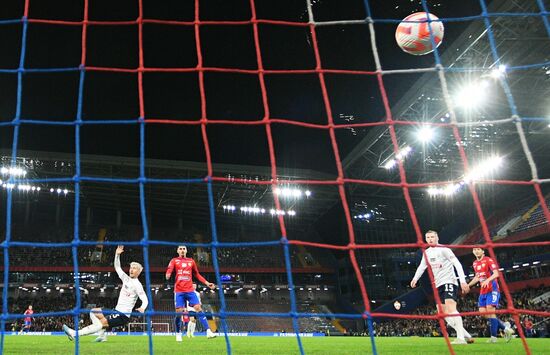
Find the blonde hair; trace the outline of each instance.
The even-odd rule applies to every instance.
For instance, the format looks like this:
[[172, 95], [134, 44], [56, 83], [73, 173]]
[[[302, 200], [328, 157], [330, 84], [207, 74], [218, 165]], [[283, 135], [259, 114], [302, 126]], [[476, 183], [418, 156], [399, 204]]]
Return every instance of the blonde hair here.
[[136, 267], [139, 271], [140, 273], [143, 269], [143, 267], [140, 263], [136, 262], [131, 262], [130, 265], [132, 267]]
[[428, 230], [425, 234], [427, 236], [429, 234], [433, 234], [438, 237], [438, 233], [437, 232], [432, 230]]

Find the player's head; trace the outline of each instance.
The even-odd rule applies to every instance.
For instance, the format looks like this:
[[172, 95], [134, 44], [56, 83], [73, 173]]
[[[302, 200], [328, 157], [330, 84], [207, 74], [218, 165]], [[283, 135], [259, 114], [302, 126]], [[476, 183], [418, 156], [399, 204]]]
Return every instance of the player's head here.
[[129, 275], [132, 278], [136, 278], [139, 276], [143, 269], [143, 266], [139, 263], [135, 262], [131, 262], [130, 264]]
[[430, 230], [425, 233], [426, 242], [431, 246], [434, 246], [438, 244], [438, 234], [436, 231]]
[[33, 306], [32, 308], [32, 305], [29, 305], [28, 308], [30, 310], [32, 310]]
[[472, 251], [474, 255], [478, 260], [484, 257], [485, 253], [484, 249], [480, 247], [474, 247], [472, 250]]
[[187, 247], [184, 245], [179, 245], [177, 249], [177, 252], [180, 257], [186, 257], [187, 251]]

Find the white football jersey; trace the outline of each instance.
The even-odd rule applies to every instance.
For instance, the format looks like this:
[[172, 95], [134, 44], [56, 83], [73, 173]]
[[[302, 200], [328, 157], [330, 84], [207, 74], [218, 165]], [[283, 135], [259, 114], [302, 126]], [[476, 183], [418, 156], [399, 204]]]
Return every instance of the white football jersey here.
[[[434, 276], [436, 287], [446, 284], [453, 284], [458, 285], [457, 278], [455, 274], [455, 268], [461, 283], [466, 283], [465, 276], [462, 266], [454, 254], [449, 248], [440, 246], [430, 247], [426, 249], [426, 254]], [[418, 281], [428, 266], [423, 255], [422, 260], [415, 273], [413, 280]]]
[[130, 278], [122, 269], [120, 265], [120, 255], [116, 255], [114, 265], [117, 273], [123, 283], [119, 295], [118, 301], [115, 309], [129, 317], [133, 309], [138, 298], [141, 299], [142, 304], [141, 304], [140, 308], [146, 309], [148, 305], [148, 299], [141, 283], [137, 278]]

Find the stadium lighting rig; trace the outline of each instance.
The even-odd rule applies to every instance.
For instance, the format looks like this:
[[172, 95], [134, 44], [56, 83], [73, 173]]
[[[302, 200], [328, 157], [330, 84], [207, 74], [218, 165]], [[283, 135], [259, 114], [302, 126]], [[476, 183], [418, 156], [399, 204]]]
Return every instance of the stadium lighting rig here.
[[[2, 166], [0, 169], [0, 174], [2, 177], [0, 180], [0, 186], [5, 189], [16, 190], [22, 192], [39, 192], [42, 190], [42, 186], [37, 186], [26, 183], [17, 184], [9, 181], [10, 178], [23, 178], [27, 176], [27, 170], [17, 167], [10, 167]], [[71, 191], [66, 188], [49, 188], [50, 193], [54, 193], [66, 195]]]
[[6, 167], [4, 166], [0, 168], [0, 174], [4, 176], [8, 175], [12, 177], [25, 177], [27, 173], [27, 171], [21, 168], [17, 167]]
[[481, 81], [469, 83], [460, 89], [455, 97], [455, 106], [468, 110], [474, 109], [478, 107], [485, 102], [487, 94], [487, 88], [490, 86], [489, 81], [485, 80], [481, 80]]
[[452, 183], [439, 187], [430, 186], [427, 191], [429, 195], [433, 197], [440, 196], [444, 196], [449, 197], [460, 191], [463, 186], [472, 182], [483, 178], [492, 174], [497, 170], [503, 165], [504, 160], [501, 156], [496, 156], [488, 159], [484, 161], [472, 169], [471, 169], [469, 173], [464, 176], [462, 180], [457, 183]]
[[273, 216], [277, 215], [290, 216], [296, 216], [296, 211], [291, 209], [287, 210], [281, 210], [272, 208], [268, 210], [264, 208], [256, 206], [242, 206], [238, 207], [234, 205], [223, 205], [222, 207], [224, 212], [229, 213], [233, 213], [239, 210], [242, 214], [259, 215], [264, 215], [268, 213]]
[[417, 139], [424, 144], [427, 143], [431, 142], [434, 138], [435, 136], [435, 132], [433, 128], [429, 126], [422, 126], [417, 132]]
[[497, 79], [503, 77], [506, 73], [507, 68], [506, 65], [501, 64], [496, 68], [492, 69], [492, 70], [489, 75], [492, 78]]
[[273, 191], [273, 193], [281, 197], [289, 199], [293, 198], [294, 199], [298, 199], [303, 197], [304, 196], [307, 198], [311, 196], [311, 191], [309, 190], [303, 190], [296, 188], [290, 188], [286, 187], [280, 188], [281, 187], [276, 187]]
[[383, 165], [386, 170], [390, 170], [396, 166], [397, 166], [399, 160], [400, 161], [404, 161], [407, 156], [412, 152], [412, 148], [410, 146], [406, 146], [399, 150], [399, 151], [395, 156], [395, 157], [389, 160]]
[[64, 189], [58, 188], [50, 188], [50, 193], [57, 193], [59, 195], [63, 194], [66, 195], [69, 193], [69, 190], [65, 188]]

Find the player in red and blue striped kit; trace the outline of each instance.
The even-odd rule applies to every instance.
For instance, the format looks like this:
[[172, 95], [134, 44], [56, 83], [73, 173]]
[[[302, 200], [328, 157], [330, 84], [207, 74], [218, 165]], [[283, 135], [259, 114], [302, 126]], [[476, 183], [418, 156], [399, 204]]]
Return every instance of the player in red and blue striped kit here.
[[23, 332], [29, 332], [31, 328], [32, 322], [32, 316], [34, 312], [33, 309], [32, 305], [29, 305], [27, 310], [23, 314], [27, 316], [24, 319], [24, 323], [19, 333], [19, 334], [23, 334]]
[[198, 319], [206, 330], [207, 338], [213, 338], [217, 335], [210, 330], [206, 317], [202, 311], [200, 300], [198, 299], [193, 286], [193, 276], [199, 281], [211, 289], [215, 289], [215, 284], [209, 282], [199, 273], [197, 265], [193, 259], [186, 257], [187, 249], [185, 245], [180, 245], [177, 249], [178, 257], [171, 259], [166, 271], [166, 280], [169, 280], [173, 271], [175, 270], [174, 300], [175, 304], [176, 312], [181, 313], [175, 319], [176, 341], [181, 342], [182, 338], [181, 334], [182, 320], [181, 316], [186, 309], [187, 304], [195, 309]]
[[504, 323], [496, 317], [495, 310], [499, 306], [500, 292], [497, 279], [499, 275], [498, 269], [496, 263], [490, 258], [486, 256], [482, 248], [477, 247], [473, 249], [473, 253], [476, 259], [473, 263], [473, 268], [476, 276], [469, 283], [470, 287], [480, 282], [481, 289], [478, 302], [479, 312], [492, 312], [489, 314], [484, 315], [489, 321], [491, 337], [488, 342], [491, 343], [496, 343], [498, 330], [502, 329], [505, 335], [506, 341], [509, 342], [514, 331], [508, 322]]

